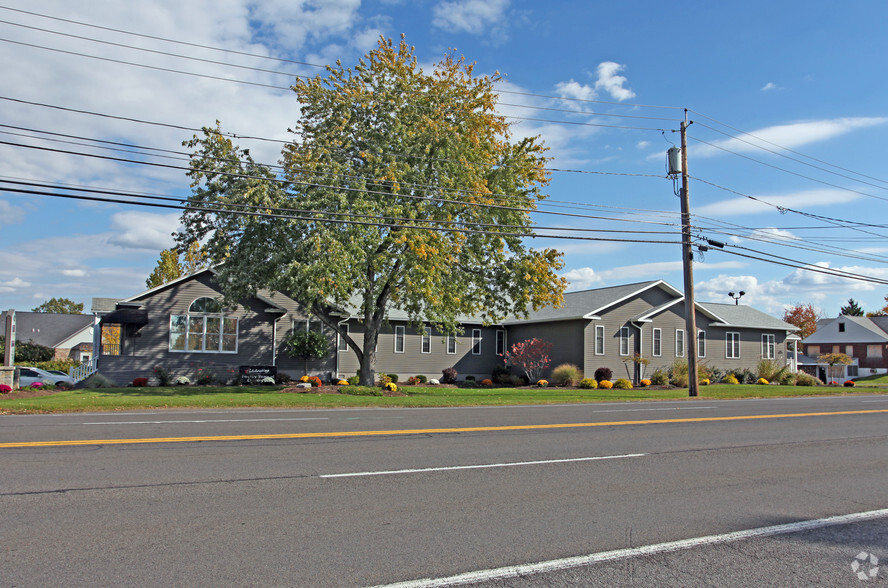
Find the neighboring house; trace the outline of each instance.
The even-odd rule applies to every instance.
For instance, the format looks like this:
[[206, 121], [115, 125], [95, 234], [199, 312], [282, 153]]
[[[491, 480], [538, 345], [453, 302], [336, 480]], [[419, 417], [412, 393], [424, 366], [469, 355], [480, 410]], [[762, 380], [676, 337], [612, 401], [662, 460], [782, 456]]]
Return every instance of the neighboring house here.
[[804, 348], [804, 354], [812, 361], [803, 369], [826, 382], [826, 364], [817, 358], [823, 354], [836, 353], [844, 353], [852, 359], [853, 363], [844, 368], [841, 378], [844, 379], [879, 373], [888, 373], [888, 317], [864, 317], [841, 315], [835, 318], [818, 320], [816, 331], [802, 341]]
[[[564, 306], [531, 312], [527, 319], [512, 318], [498, 325], [485, 325], [479, 320], [463, 318], [461, 334], [448, 336], [409, 325], [405, 312], [392, 310], [378, 338], [376, 372], [399, 374], [402, 380], [417, 374], [438, 378], [444, 368], [454, 367], [461, 376], [489, 377], [495, 365], [502, 365], [509, 344], [534, 337], [553, 342], [550, 368], [565, 362], [574, 363], [591, 376], [597, 367], [609, 367], [616, 377], [639, 377], [634, 364], [622, 361], [637, 353], [651, 361], [644, 374], [686, 357], [684, 300], [680, 291], [660, 280], [565, 294]], [[235, 377], [240, 366], [271, 366], [294, 377], [304, 373], [304, 361], [287, 355], [283, 340], [294, 329], [315, 329], [330, 335], [330, 355], [308, 363], [308, 372], [326, 379], [354, 376], [358, 369], [357, 356], [338, 336], [307, 315], [295, 301], [280, 293], [263, 292], [232, 309], [221, 309], [216, 301], [222, 295], [211, 268], [108, 305], [100, 312], [102, 328], [102, 353], [98, 359], [98, 369], [117, 384], [126, 384], [136, 377], [152, 377], [155, 365], [193, 380], [200, 370], [212, 370], [221, 380]], [[729, 304], [697, 303], [699, 357], [710, 366], [724, 370], [753, 368], [762, 357], [793, 365], [796, 327], [749, 307]], [[346, 308], [341, 316], [356, 344], [362, 344], [362, 326]]]
[[[15, 311], [16, 328], [16, 340], [20, 342], [31, 342], [53, 349], [55, 360], [72, 359], [79, 362], [88, 362], [92, 357], [92, 346], [94, 334], [94, 319], [93, 315]], [[0, 335], [5, 336], [6, 310], [0, 314]]]

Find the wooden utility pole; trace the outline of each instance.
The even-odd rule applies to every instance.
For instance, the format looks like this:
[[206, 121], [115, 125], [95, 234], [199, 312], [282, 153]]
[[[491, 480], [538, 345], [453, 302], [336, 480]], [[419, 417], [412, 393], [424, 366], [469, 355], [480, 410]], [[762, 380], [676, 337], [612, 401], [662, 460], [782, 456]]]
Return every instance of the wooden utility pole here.
[[682, 178], [681, 201], [682, 235], [682, 259], [684, 278], [684, 286], [686, 325], [686, 347], [688, 355], [689, 383], [689, 397], [697, 397], [699, 387], [697, 365], [697, 331], [696, 326], [693, 275], [693, 253], [691, 239], [691, 228], [689, 206], [689, 180], [687, 160], [687, 138], [686, 131], [689, 124], [687, 120], [687, 110], [685, 110], [685, 119], [680, 125], [681, 143], [681, 167]]

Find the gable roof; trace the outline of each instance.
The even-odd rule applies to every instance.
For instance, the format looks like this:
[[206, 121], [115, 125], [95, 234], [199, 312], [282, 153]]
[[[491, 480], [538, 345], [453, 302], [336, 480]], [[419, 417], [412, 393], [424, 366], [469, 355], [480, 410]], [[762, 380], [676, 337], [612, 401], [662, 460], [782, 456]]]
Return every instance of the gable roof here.
[[563, 305], [559, 308], [547, 307], [535, 311], [531, 311], [528, 320], [513, 318], [506, 320], [505, 324], [513, 324], [531, 322], [542, 322], [596, 318], [602, 312], [613, 306], [638, 295], [654, 287], [659, 287], [680, 298], [681, 293], [663, 280], [654, 280], [629, 284], [565, 293]]
[[720, 321], [711, 325], [715, 326], [739, 328], [753, 328], [792, 331], [797, 331], [798, 327], [749, 306], [726, 303], [698, 302], [697, 306], [710, 313]]
[[[873, 318], [888, 318], [888, 317], [862, 317], [842, 315], [830, 320], [818, 321], [817, 330], [802, 341], [806, 344], [841, 344], [864, 343], [877, 343], [888, 342], [888, 333], [880, 327], [881, 323], [888, 326], [888, 321], [874, 321]], [[844, 324], [844, 331], [839, 330], [839, 324]]]
[[[207, 268], [160, 285], [116, 302], [119, 306], [140, 306], [139, 301], [154, 294], [159, 291], [176, 285], [183, 282], [194, 279], [205, 273], [215, 274], [215, 268]], [[268, 305], [267, 312], [274, 313], [287, 313], [286, 308], [274, 302], [273, 296], [286, 296], [279, 292], [273, 292], [269, 290], [262, 289], [257, 292], [255, 298]]]
[[[29, 312], [15, 312], [16, 327], [16, 340], [23, 342], [32, 341], [37, 344], [55, 349], [61, 343], [84, 330], [93, 326], [94, 320], [93, 315]], [[4, 311], [0, 315], [0, 335], [5, 336], [5, 319], [8, 312]]]

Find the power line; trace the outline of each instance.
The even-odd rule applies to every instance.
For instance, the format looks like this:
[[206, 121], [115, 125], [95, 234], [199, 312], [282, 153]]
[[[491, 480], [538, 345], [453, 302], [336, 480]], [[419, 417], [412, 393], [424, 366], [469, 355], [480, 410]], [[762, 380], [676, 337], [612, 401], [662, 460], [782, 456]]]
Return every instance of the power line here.
[[370, 226], [391, 229], [405, 229], [489, 235], [508, 237], [521, 237], [592, 241], [661, 244], [677, 244], [677, 241], [626, 239], [582, 236], [537, 234], [532, 232], [510, 232], [438, 227], [425, 227], [421, 226], [327, 218], [322, 218], [315, 216], [299, 216], [237, 210], [230, 210], [215, 208], [133, 201], [120, 199], [68, 194], [12, 188], [0, 188], [4, 192], [38, 195], [70, 199], [121, 204], [148, 207], [212, 213], [224, 213], [264, 218], [274, 218], [288, 220], [331, 223], [349, 225]]
[[888, 197], [881, 197], [831, 183], [821, 180], [771, 164], [756, 159], [703, 140], [695, 137], [689, 137], [696, 141], [707, 145], [725, 152], [748, 160], [761, 165], [821, 184], [841, 190], [879, 200], [888, 201]]
[[[190, 42], [140, 33], [73, 20], [4, 6], [0, 6], [1, 9], [17, 12], [29, 15], [112, 32], [187, 46], [255, 58], [318, 68], [327, 69], [327, 65], [319, 64], [257, 54]], [[552, 100], [581, 103], [610, 105], [635, 108], [650, 108], [672, 110], [683, 110], [682, 107], [598, 100], [556, 96], [537, 93], [502, 90], [498, 90], [498, 93], [520, 96], [536, 97]]]
[[279, 179], [274, 177], [265, 177], [213, 170], [206, 170], [157, 162], [143, 161], [45, 147], [0, 141], [0, 145], [7, 145], [50, 152], [87, 157], [140, 165], [145, 165], [170, 169], [200, 172], [207, 172], [219, 175], [244, 179], [252, 179], [287, 185], [301, 186], [311, 188], [318, 188], [377, 195], [396, 196], [404, 198], [429, 200], [443, 203], [458, 204], [464, 206], [505, 209], [532, 214], [543, 214], [595, 220], [609, 220], [619, 222], [644, 222], [651, 224], [672, 225], [667, 223], [660, 223], [652, 221], [632, 221], [587, 215], [525, 208], [456, 200], [437, 197], [412, 194], [394, 194], [388, 192], [309, 182]]
[[[816, 162], [825, 165], [872, 180], [888, 184], [888, 181], [854, 171], [805, 154], [795, 150], [788, 148], [732, 126], [716, 119], [696, 111], [690, 110], [696, 114], [732, 130], [783, 150]], [[702, 123], [698, 123], [702, 126], [710, 128]], [[749, 144], [761, 148], [753, 143]]]

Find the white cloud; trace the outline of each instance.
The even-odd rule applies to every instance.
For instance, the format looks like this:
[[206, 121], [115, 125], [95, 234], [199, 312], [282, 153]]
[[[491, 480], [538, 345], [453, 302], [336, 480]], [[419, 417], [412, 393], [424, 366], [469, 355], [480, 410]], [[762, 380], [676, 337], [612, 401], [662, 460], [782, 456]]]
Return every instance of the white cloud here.
[[850, 117], [827, 120], [806, 121], [763, 128], [738, 137], [714, 142], [710, 145], [695, 146], [692, 151], [694, 156], [705, 157], [726, 154], [725, 150], [735, 152], [752, 152], [761, 153], [761, 148], [772, 150], [776, 149], [775, 144], [792, 149], [841, 136], [857, 129], [881, 125], [888, 122], [888, 117]]
[[[607, 284], [621, 284], [636, 280], [667, 279], [667, 275], [682, 272], [682, 261], [665, 261], [628, 265], [597, 271], [590, 267], [577, 268], [560, 274], [570, 282], [570, 289], [586, 289]], [[747, 266], [746, 262], [736, 261], [728, 261], [713, 263], [694, 263], [695, 271], [706, 271], [741, 268]]]
[[774, 84], [775, 83], [769, 82], [763, 86], [760, 90], [761, 91], [768, 91], [776, 89], [778, 87]]
[[18, 224], [23, 220], [25, 212], [23, 208], [15, 206], [4, 200], [0, 200], [0, 226], [7, 225]]
[[598, 65], [597, 70], [598, 78], [595, 84], [596, 90], [604, 90], [615, 100], [622, 101], [634, 98], [636, 94], [631, 90], [625, 87], [628, 78], [617, 74], [625, 68], [625, 66], [614, 62], [603, 62]]
[[602, 91], [606, 92], [613, 100], [621, 101], [634, 98], [636, 94], [625, 86], [627, 78], [618, 74], [626, 66], [613, 62], [602, 62], [597, 66], [595, 75], [596, 81], [592, 86], [579, 83], [572, 79], [567, 82], [560, 82], [556, 84], [555, 89], [559, 96], [563, 98], [583, 100], [596, 100]]
[[452, 32], [464, 32], [477, 35], [484, 33], [490, 28], [500, 25], [511, 0], [454, 0], [441, 2], [433, 8], [433, 26]]
[[568, 289], [572, 291], [589, 289], [602, 282], [602, 279], [596, 275], [595, 271], [591, 268], [586, 267], [568, 271], [560, 275], [569, 281]]
[[342, 35], [350, 31], [358, 19], [358, 10], [361, 4], [360, 0], [264, 0], [250, 3], [250, 17], [254, 22], [258, 21], [260, 28], [271, 31], [275, 44], [292, 49], [300, 49], [309, 38], [323, 39], [336, 35]]
[[126, 248], [142, 249], [159, 252], [174, 245], [172, 234], [180, 225], [178, 214], [156, 214], [140, 212], [123, 212], [112, 215], [111, 224], [114, 233], [108, 239], [108, 244]]
[[719, 217], [725, 217], [737, 215], [757, 214], [778, 211], [775, 207], [808, 209], [819, 206], [827, 206], [846, 203], [862, 198], [860, 194], [842, 190], [823, 189], [778, 195], [753, 195], [757, 200], [746, 198], [734, 198], [696, 207], [694, 213], [702, 216]]
[[593, 100], [597, 97], [597, 93], [593, 87], [579, 83], [571, 79], [570, 81], [557, 83], [555, 87], [556, 91], [560, 97], [565, 98], [584, 100]]
[[63, 276], [69, 277], [80, 278], [86, 277], [88, 275], [86, 271], [82, 269], [65, 269], [60, 272]]
[[0, 282], [0, 293], [9, 293], [17, 291], [18, 289], [30, 287], [32, 283], [24, 281], [17, 277], [9, 281], [5, 282]]
[[648, 141], [640, 141], [636, 143], [636, 148], [640, 150], [643, 150], [650, 146], [651, 143]]

